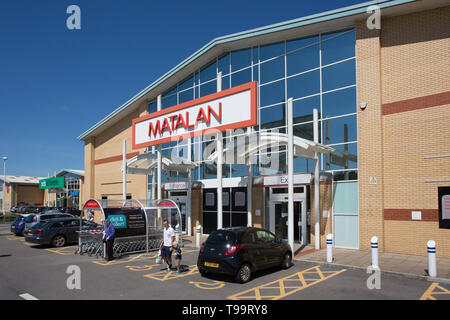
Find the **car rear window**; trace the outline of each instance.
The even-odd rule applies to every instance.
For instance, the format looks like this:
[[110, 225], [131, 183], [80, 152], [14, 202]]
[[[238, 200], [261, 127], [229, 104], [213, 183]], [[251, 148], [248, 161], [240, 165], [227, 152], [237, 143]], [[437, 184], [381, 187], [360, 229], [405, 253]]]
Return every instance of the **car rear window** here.
[[48, 223], [49, 222], [40, 222], [36, 224], [30, 229], [41, 229], [45, 227]]
[[210, 235], [207, 240], [207, 243], [215, 244], [216, 243], [221, 243], [234, 244], [236, 241], [236, 237], [235, 233], [229, 231], [223, 230], [217, 230], [210, 234]]
[[35, 216], [36, 215], [30, 215], [26, 217], [25, 220], [26, 223], [32, 223]]

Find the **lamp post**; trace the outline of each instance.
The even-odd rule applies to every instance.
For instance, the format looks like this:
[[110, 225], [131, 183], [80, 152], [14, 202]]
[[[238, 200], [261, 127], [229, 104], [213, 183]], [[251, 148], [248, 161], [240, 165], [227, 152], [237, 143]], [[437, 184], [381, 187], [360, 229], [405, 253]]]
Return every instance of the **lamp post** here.
[[7, 215], [6, 214], [5, 198], [6, 182], [6, 161], [9, 159], [6, 156], [2, 158], [4, 162], [4, 182], [3, 180], [4, 185], [2, 195], [2, 200], [3, 212], [3, 216]]

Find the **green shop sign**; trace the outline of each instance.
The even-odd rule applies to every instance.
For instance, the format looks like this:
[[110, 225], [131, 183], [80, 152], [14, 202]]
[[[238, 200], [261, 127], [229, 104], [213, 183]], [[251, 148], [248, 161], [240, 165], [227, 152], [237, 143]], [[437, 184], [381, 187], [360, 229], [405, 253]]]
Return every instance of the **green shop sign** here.
[[54, 177], [56, 178], [51, 178], [40, 180], [39, 181], [39, 189], [51, 189], [64, 188], [64, 177]]

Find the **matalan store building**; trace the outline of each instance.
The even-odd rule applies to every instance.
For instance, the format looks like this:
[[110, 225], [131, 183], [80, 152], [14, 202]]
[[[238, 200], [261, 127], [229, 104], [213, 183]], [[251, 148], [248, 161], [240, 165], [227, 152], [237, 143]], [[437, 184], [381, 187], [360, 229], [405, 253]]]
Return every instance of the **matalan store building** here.
[[[417, 1], [396, 0], [369, 2], [214, 39], [78, 137], [85, 143], [85, 180], [82, 201], [93, 198], [105, 201], [127, 197], [144, 201], [169, 197], [179, 204], [183, 215], [182, 232], [193, 234], [197, 225], [201, 225], [205, 234], [222, 227], [249, 225], [267, 228], [281, 237], [300, 243], [325, 245], [326, 234], [333, 233], [335, 247], [369, 250], [372, 236], [378, 236], [380, 251], [425, 255], [427, 240], [436, 240], [438, 257], [450, 258], [450, 83], [449, 71], [450, 61], [450, 7], [446, 1], [438, 0]], [[366, 9], [375, 3], [380, 9], [381, 22], [379, 30], [367, 22], [372, 13]]]

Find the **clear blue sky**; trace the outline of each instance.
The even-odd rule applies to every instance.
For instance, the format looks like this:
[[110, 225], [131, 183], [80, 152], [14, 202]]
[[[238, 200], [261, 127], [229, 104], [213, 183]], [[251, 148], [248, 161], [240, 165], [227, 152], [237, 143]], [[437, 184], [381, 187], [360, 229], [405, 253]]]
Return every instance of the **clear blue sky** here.
[[[197, 0], [192, 1], [112, 0], [2, 0], [0, 4], [0, 157], [7, 156], [7, 174], [38, 176], [46, 176], [62, 169], [84, 169], [84, 144], [76, 139], [79, 135], [201, 47], [216, 37], [364, 2], [355, 0], [327, 0], [315, 1], [285, 0], [229, 0], [225, 1]], [[66, 28], [67, 6], [77, 4], [81, 9], [81, 30], [70, 31]], [[0, 174], [3, 174], [3, 163], [1, 163]]]

